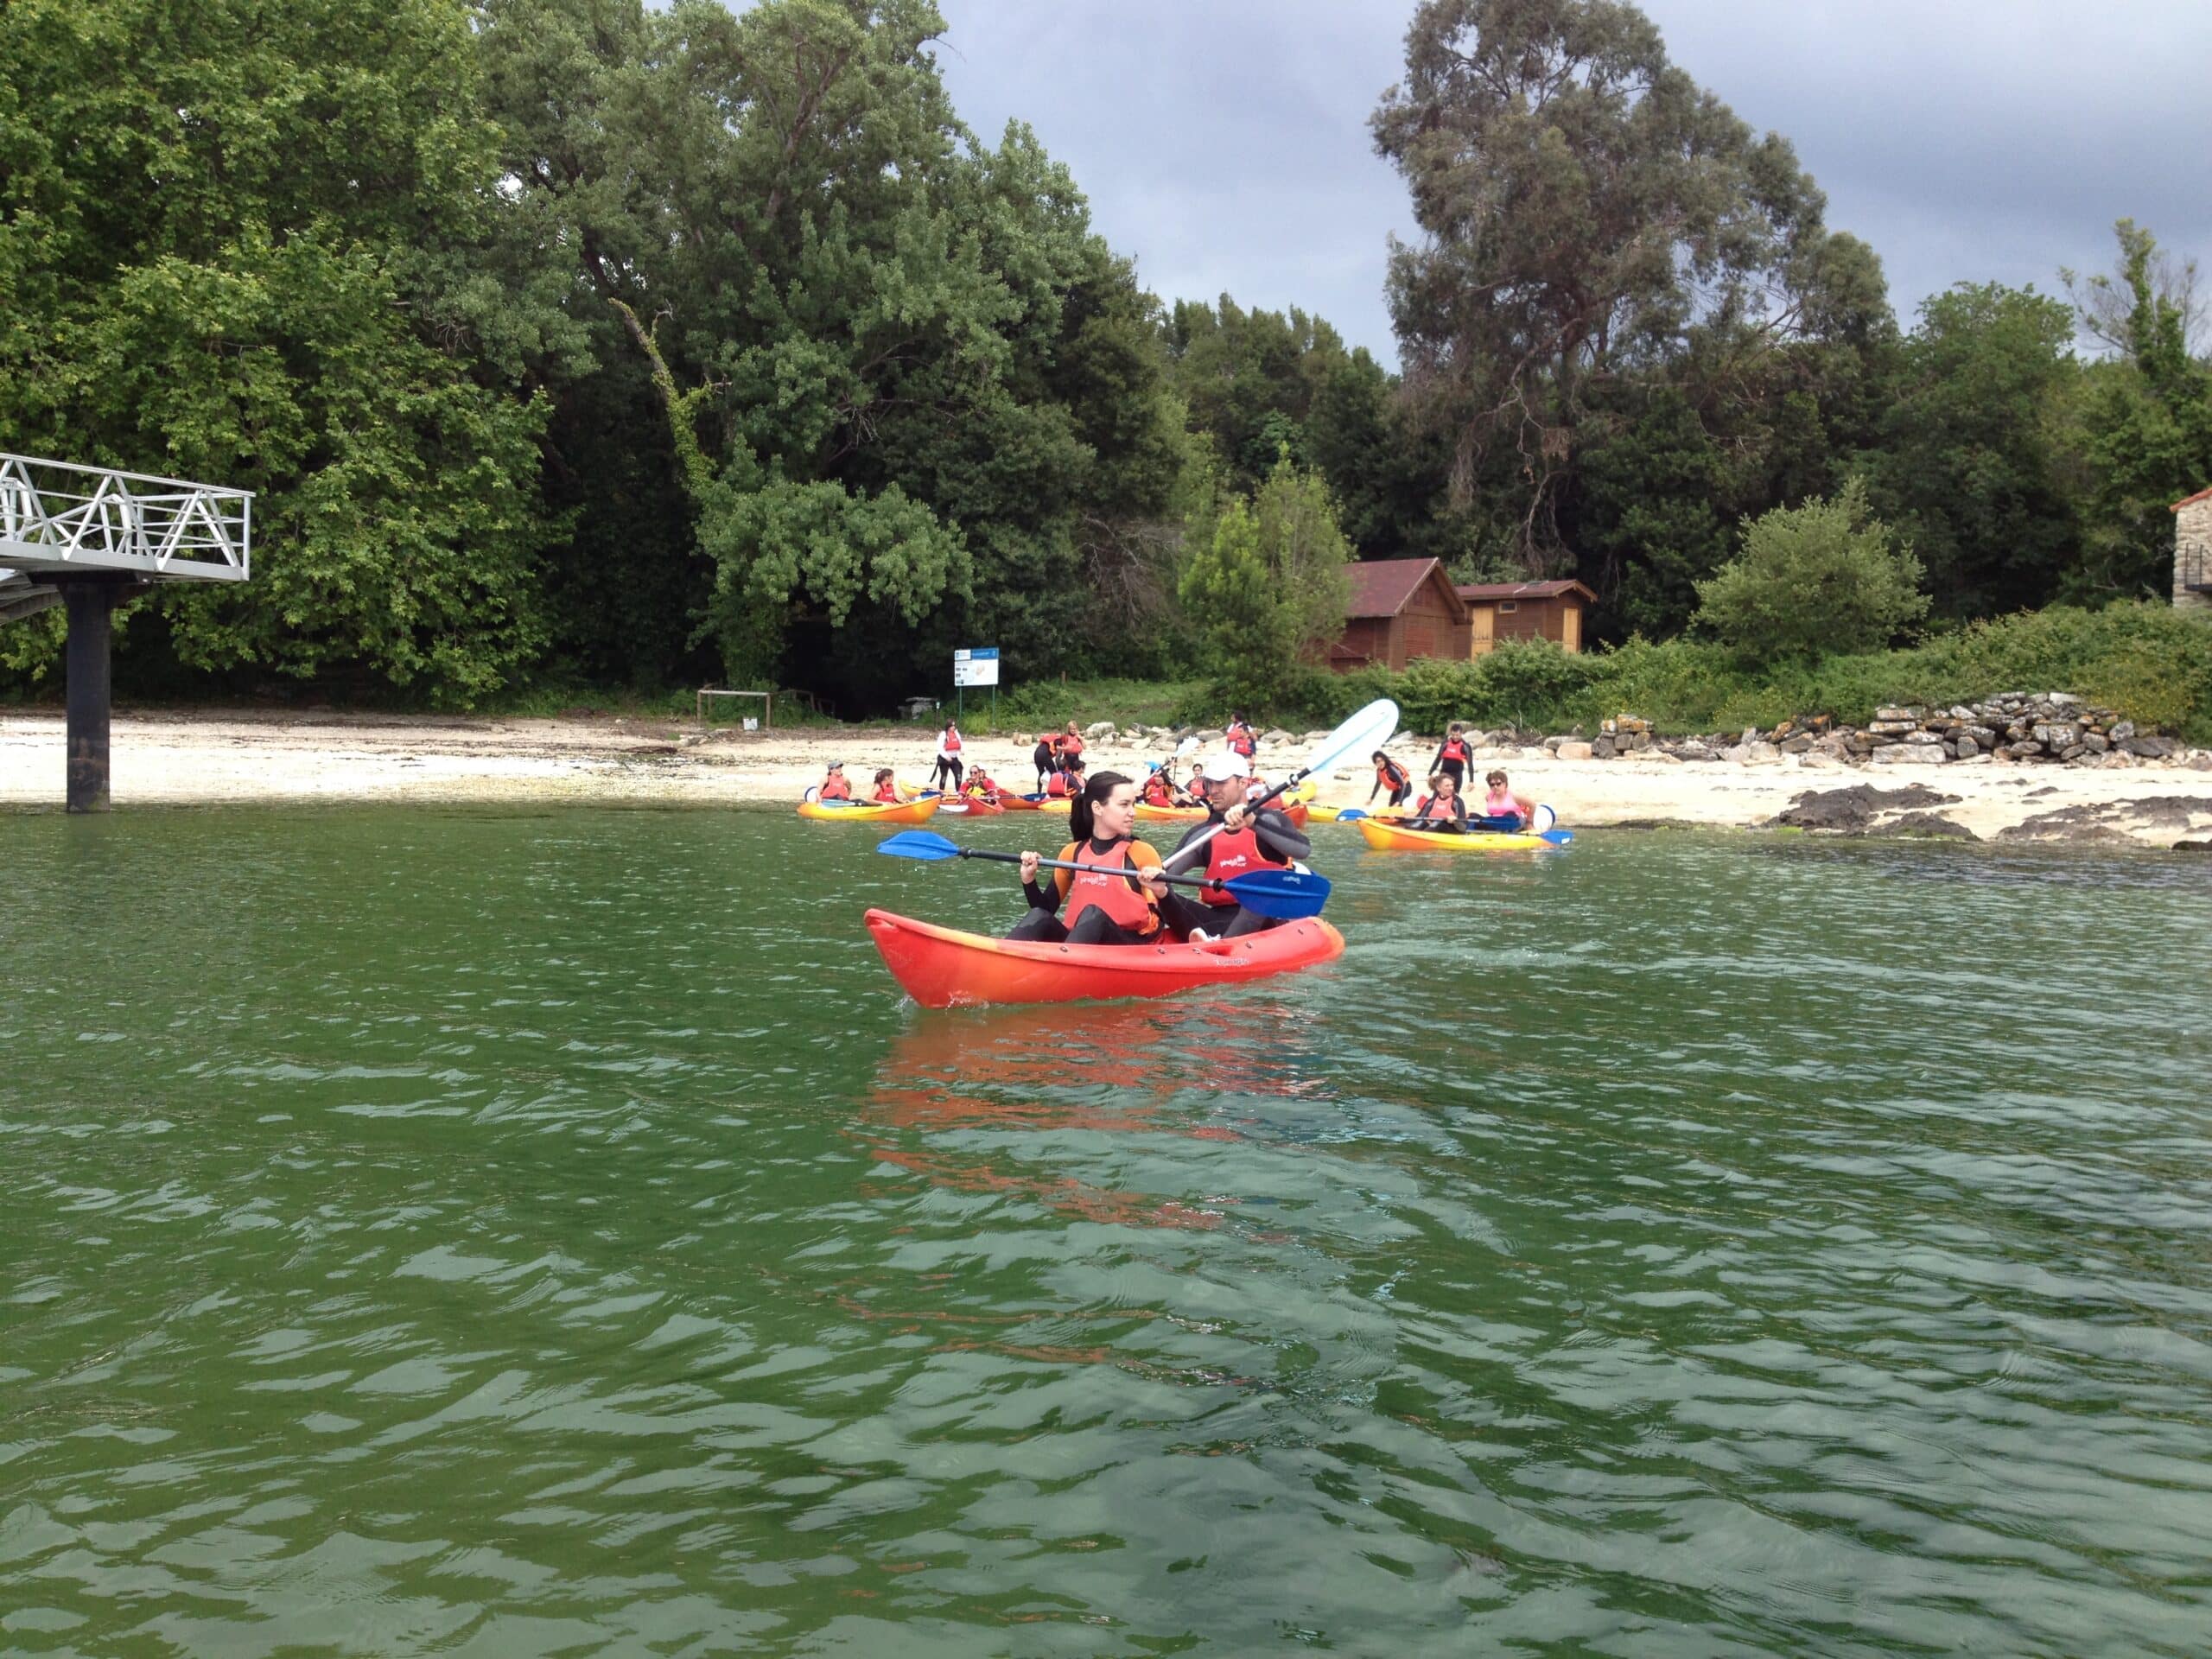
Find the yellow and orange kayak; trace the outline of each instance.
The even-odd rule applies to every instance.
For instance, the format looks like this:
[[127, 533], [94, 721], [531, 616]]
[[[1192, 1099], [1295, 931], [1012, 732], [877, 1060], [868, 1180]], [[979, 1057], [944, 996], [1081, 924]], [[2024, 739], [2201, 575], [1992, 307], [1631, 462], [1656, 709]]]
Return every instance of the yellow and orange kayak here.
[[1545, 849], [1551, 844], [1537, 834], [1490, 831], [1443, 833], [1415, 830], [1369, 817], [1355, 821], [1369, 849], [1380, 851], [1429, 851], [1462, 853], [1515, 851]]
[[857, 822], [874, 823], [920, 823], [927, 821], [937, 810], [940, 802], [935, 798], [901, 804], [802, 801], [798, 809], [800, 817], [820, 822]]

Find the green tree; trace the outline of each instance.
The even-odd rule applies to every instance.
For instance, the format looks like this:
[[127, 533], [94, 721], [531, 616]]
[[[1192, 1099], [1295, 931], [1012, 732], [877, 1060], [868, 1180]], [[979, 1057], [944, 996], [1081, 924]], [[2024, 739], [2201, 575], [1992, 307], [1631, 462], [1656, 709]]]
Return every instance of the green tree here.
[[257, 491], [255, 581], [238, 588], [165, 591], [126, 632], [119, 673], [142, 656], [173, 656], [199, 668], [369, 676], [464, 701], [493, 689], [537, 654], [545, 636], [531, 573], [552, 522], [537, 499], [538, 442], [547, 410], [483, 354], [480, 334], [524, 308], [496, 283], [463, 293], [454, 281], [491, 237], [498, 179], [496, 133], [479, 118], [470, 7], [462, 0], [399, 0], [367, 9], [337, 0], [213, 0], [182, 9], [156, 0], [17, 0], [0, 30], [0, 445], [146, 472], [184, 474]]
[[2191, 354], [2189, 334], [2194, 318], [2195, 266], [2163, 257], [2152, 233], [2124, 219], [2114, 227], [2120, 253], [2116, 274], [2081, 281], [2066, 273], [2084, 330], [2119, 346], [2125, 354], [2091, 371], [2078, 420], [2088, 481], [2082, 558], [2059, 584], [2064, 598], [2091, 603], [2135, 596], [2165, 597], [2171, 590], [2173, 546], [2172, 502], [2212, 482], [2212, 367]]
[[1854, 478], [1833, 499], [1808, 501], [1796, 508], [1775, 508], [1745, 528], [1740, 555], [1698, 586], [1698, 623], [1745, 658], [1761, 664], [1866, 652], [1889, 645], [1899, 631], [1927, 614], [1929, 600], [1917, 589], [1923, 569], [1909, 548], [1897, 545], [1887, 526], [1870, 516], [1864, 485]]
[[1260, 489], [1249, 499], [1236, 495], [1194, 525], [1194, 548], [1182, 573], [1179, 596], [1201, 639], [1220, 693], [1230, 704], [1255, 709], [1281, 707], [1292, 694], [1302, 666], [1314, 662], [1341, 633], [1350, 595], [1349, 546], [1338, 526], [1324, 482], [1295, 466], [1286, 451]]
[[1837, 260], [1821, 224], [1822, 200], [1781, 137], [1758, 137], [1669, 60], [1656, 28], [1623, 0], [1426, 0], [1408, 31], [1406, 79], [1389, 92], [1372, 119], [1376, 147], [1405, 176], [1425, 243], [1393, 247], [1389, 294], [1405, 367], [1408, 405], [1421, 427], [1450, 435], [1453, 499], [1488, 498], [1531, 569], [1553, 570], [1567, 563], [1564, 506], [1599, 396], [1622, 377], [1694, 355], [1734, 365], [1804, 333], [1822, 308], [1815, 293]]

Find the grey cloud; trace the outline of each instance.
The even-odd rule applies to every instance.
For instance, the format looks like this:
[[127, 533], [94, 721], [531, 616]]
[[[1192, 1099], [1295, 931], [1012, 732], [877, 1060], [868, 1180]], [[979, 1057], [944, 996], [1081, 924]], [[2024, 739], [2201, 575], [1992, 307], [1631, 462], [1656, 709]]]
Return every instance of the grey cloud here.
[[[1675, 60], [1754, 126], [1783, 133], [1829, 197], [1829, 223], [1866, 238], [1883, 257], [1897, 309], [1908, 320], [1922, 297], [1963, 279], [2056, 288], [2060, 265], [2100, 270], [2110, 263], [2112, 220], [2133, 215], [2172, 248], [2211, 260], [2212, 6], [2201, 0], [2110, 0], [2093, 11], [2075, 0], [1646, 0]], [[1365, 119], [1398, 73], [1409, 3], [1332, 3], [1327, 0], [940, 0], [949, 24], [939, 57], [961, 115], [988, 141], [1012, 118], [1027, 121], [1090, 196], [1097, 225], [1162, 297], [1212, 298], [1225, 289], [1243, 303], [1315, 311], [1388, 360], [1395, 357], [1382, 289], [1387, 236], [1414, 234], [1402, 184], [1371, 149]]]

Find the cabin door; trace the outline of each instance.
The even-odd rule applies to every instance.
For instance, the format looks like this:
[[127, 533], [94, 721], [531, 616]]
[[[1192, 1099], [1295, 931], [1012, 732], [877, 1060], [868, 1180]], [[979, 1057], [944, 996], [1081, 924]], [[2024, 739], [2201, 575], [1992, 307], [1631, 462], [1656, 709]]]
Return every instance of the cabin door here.
[[1494, 649], [1494, 608], [1487, 605], [1478, 605], [1471, 607], [1472, 634], [1471, 657], [1479, 657], [1488, 653]]

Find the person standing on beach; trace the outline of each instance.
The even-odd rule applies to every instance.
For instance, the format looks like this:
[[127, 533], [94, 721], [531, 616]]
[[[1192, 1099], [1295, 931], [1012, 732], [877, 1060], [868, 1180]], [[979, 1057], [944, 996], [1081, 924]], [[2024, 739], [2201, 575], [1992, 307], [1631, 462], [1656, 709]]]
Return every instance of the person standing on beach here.
[[1057, 743], [1052, 734], [1039, 733], [1032, 759], [1036, 770], [1038, 791], [1042, 792], [1047, 790], [1051, 778], [1058, 769]]
[[951, 792], [958, 792], [962, 787], [963, 768], [962, 754], [963, 741], [954, 721], [948, 718], [940, 734], [935, 767], [931, 779], [931, 788], [943, 789], [948, 778]]
[[1454, 785], [1454, 796], [1464, 798], [1465, 780], [1465, 772], [1471, 758], [1471, 748], [1464, 734], [1464, 726], [1459, 722], [1452, 722], [1434, 760], [1429, 769], [1432, 775], [1440, 773], [1449, 777]]

